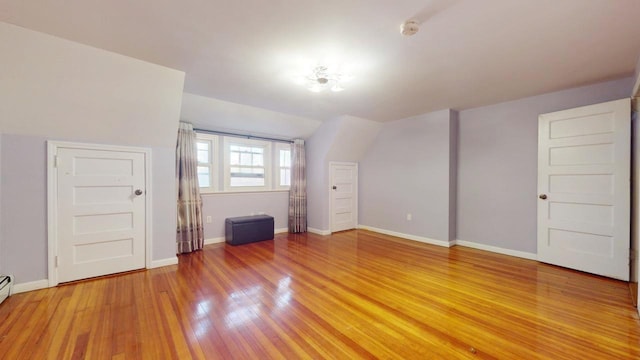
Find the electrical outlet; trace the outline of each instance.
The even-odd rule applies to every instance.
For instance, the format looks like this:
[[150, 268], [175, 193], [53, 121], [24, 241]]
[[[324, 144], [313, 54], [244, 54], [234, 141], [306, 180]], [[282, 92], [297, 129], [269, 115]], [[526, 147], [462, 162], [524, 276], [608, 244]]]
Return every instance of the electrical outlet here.
[[206, 216], [206, 223], [211, 223], [212, 221], [212, 217], [210, 216]]
[[412, 219], [412, 215], [411, 213], [407, 213], [406, 217], [407, 221], [411, 221]]
[[261, 211], [256, 214], [260, 215], [264, 215], [266, 213]]

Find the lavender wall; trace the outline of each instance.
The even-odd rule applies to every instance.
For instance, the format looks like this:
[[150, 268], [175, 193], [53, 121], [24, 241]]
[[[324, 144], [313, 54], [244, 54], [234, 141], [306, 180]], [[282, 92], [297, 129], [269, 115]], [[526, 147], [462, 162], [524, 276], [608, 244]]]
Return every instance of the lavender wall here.
[[449, 212], [449, 241], [456, 239], [457, 229], [457, 191], [458, 151], [459, 113], [455, 111], [450, 110], [449, 115], [450, 118], [449, 123], [449, 200], [448, 208]]
[[[450, 197], [455, 191], [455, 184], [451, 184], [450, 177], [455, 174], [455, 161], [451, 161], [455, 146], [455, 134], [451, 132], [456, 130], [455, 114], [448, 109], [383, 124], [381, 131], [360, 164], [359, 224], [409, 235], [444, 241], [452, 240], [455, 220], [451, 220]], [[411, 213], [413, 220], [407, 220], [407, 213]]]
[[631, 124], [632, 128], [632, 150], [631, 154], [632, 164], [632, 170], [631, 175], [632, 179], [631, 196], [631, 255], [632, 257], [630, 282], [638, 283], [640, 276], [640, 268], [639, 264], [640, 256], [639, 252], [640, 248], [640, 228], [639, 230], [640, 209], [640, 127], [637, 109], [632, 112]]
[[[632, 210], [631, 229], [631, 247], [632, 251], [631, 253], [634, 257], [631, 262], [631, 281], [637, 284], [640, 279], [640, 208], [640, 126], [638, 123], [638, 110], [640, 107], [640, 94], [639, 90], [640, 82], [640, 56], [636, 64], [634, 76], [635, 81], [632, 92], [632, 108], [634, 109], [632, 117], [632, 186], [631, 194], [632, 198], [631, 206]], [[638, 287], [637, 294], [637, 299], [640, 299], [640, 287]], [[640, 312], [640, 306], [637, 306], [639, 314]]]
[[47, 137], [88, 139], [100, 143], [115, 143], [124, 145], [175, 146], [184, 80], [183, 72], [31, 30], [0, 22], [0, 109], [0, 132], [7, 134], [18, 134]]
[[326, 157], [337, 133], [339, 129], [339, 123], [337, 120], [325, 121], [306, 142], [305, 147], [306, 152], [307, 188], [307, 207], [308, 227], [312, 230], [325, 231], [329, 231], [328, 220], [328, 185], [327, 164]]
[[15, 274], [17, 284], [47, 279], [46, 197], [46, 140], [56, 140], [147, 147], [152, 149], [152, 219], [153, 260], [175, 259], [175, 145], [184, 79], [182, 72], [12, 25], [0, 23], [0, 80], [0, 124], [1, 140], [0, 163], [2, 201], [0, 207], [0, 248], [2, 252], [2, 272]]
[[288, 139], [299, 138], [308, 138], [321, 125], [321, 121], [273, 111], [261, 108], [216, 99], [184, 92], [182, 100], [181, 119], [192, 124], [197, 128], [230, 132]]
[[158, 260], [169, 259], [175, 257], [176, 251], [176, 223], [177, 219], [176, 204], [175, 159], [175, 147], [156, 147], [151, 147], [152, 153], [152, 166], [151, 170], [152, 192], [152, 239], [153, 243], [152, 254], [152, 260]]
[[364, 156], [380, 130], [382, 125], [377, 122], [351, 116], [343, 116], [323, 123], [320, 127], [306, 143], [308, 216], [308, 225], [311, 231], [330, 232], [329, 213], [329, 162], [333, 161], [350, 162], [357, 162]]
[[2, 202], [2, 185], [3, 181], [2, 172], [2, 134], [0, 131], [0, 274], [5, 274], [4, 268], [3, 266], [4, 262], [5, 252], [2, 240]]
[[[229, 193], [203, 194], [203, 215], [205, 222], [204, 227], [205, 239], [210, 240], [218, 240], [225, 236], [225, 219], [229, 217], [242, 216], [264, 213], [274, 217], [274, 226], [276, 230], [288, 229], [288, 205], [289, 191], [273, 191], [271, 192]], [[206, 223], [206, 216], [211, 216], [212, 222]]]
[[[2, 271], [15, 275], [16, 283], [23, 283], [47, 278], [47, 206], [46, 177], [46, 140], [60, 140], [69, 141], [69, 139], [48, 139], [43, 137], [19, 135], [3, 134], [0, 141], [0, 171], [3, 175], [0, 185], [0, 192], [3, 196], [0, 206], [0, 245], [3, 254]], [[174, 176], [175, 148], [152, 147], [152, 237], [153, 241], [152, 260], [162, 260], [175, 256], [175, 187]], [[76, 139], [73, 141], [88, 142]]]
[[3, 270], [14, 275], [17, 283], [23, 283], [47, 278], [47, 238], [46, 215], [47, 211], [46, 192], [46, 143], [45, 138], [3, 134], [0, 153], [2, 157], [0, 171], [3, 175], [0, 192], [4, 195], [2, 200], [0, 213], [2, 213], [0, 238], [5, 256]]
[[457, 228], [457, 239], [523, 252], [535, 253], [537, 246], [536, 230], [537, 182], [537, 139], [538, 115], [545, 113], [629, 97], [634, 78], [626, 78], [617, 80], [581, 87], [459, 112]]

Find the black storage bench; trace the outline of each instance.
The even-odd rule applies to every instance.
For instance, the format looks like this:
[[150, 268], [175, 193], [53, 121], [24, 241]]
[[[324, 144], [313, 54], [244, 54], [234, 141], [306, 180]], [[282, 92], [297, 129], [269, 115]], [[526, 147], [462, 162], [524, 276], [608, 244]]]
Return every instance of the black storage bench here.
[[228, 244], [237, 245], [273, 239], [274, 237], [274, 217], [267, 215], [255, 215], [251, 216], [245, 216], [241, 217], [227, 218], [225, 222], [225, 239]]

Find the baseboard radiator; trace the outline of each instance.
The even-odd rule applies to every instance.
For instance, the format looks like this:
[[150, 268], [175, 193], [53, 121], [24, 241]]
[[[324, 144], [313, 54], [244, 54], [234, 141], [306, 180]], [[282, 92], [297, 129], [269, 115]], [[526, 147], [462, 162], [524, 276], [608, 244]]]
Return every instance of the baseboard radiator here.
[[13, 281], [13, 276], [8, 275], [0, 275], [0, 303], [1, 303], [12, 294]]

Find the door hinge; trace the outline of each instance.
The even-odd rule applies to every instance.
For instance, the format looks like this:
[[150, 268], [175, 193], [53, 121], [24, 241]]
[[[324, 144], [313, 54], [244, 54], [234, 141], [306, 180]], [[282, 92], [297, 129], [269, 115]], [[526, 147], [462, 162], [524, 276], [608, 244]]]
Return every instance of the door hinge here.
[[54, 261], [55, 267], [58, 267], [58, 256], [55, 256]]
[[58, 166], [58, 164], [59, 160], [57, 155], [54, 155], [54, 168], [57, 168]]

